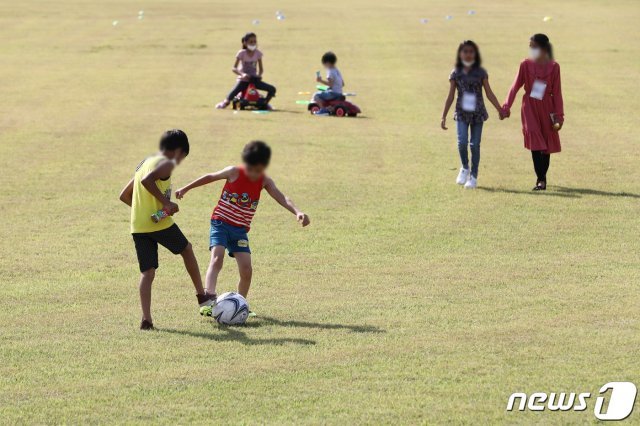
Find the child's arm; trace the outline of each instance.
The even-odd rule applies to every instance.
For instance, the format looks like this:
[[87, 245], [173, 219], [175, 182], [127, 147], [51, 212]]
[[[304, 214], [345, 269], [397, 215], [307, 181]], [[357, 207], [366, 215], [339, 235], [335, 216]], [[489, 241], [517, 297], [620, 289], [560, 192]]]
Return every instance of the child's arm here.
[[176, 199], [182, 199], [187, 192], [194, 188], [198, 187], [220, 180], [225, 179], [233, 181], [237, 176], [238, 172], [236, 166], [231, 166], [216, 172], [204, 175], [185, 186], [181, 188], [176, 191]]
[[448, 96], [445, 102], [444, 110], [442, 115], [441, 124], [441, 128], [444, 130], [449, 130], [446, 126], [446, 119], [454, 99], [456, 86], [455, 80], [451, 79], [450, 82], [450, 88]]
[[265, 183], [264, 187], [271, 197], [275, 200], [282, 206], [288, 210], [296, 216], [299, 223], [304, 227], [310, 224], [310, 220], [308, 216], [303, 212], [298, 209], [290, 198], [284, 195], [276, 186], [273, 180], [269, 177], [265, 178]]
[[262, 77], [262, 75], [264, 71], [262, 60], [263, 59], [259, 59], [258, 62], [258, 77]]
[[502, 107], [496, 97], [491, 88], [487, 77], [486, 79], [483, 79], [483, 86], [488, 99], [498, 112], [501, 120], [504, 119], [502, 112]]
[[503, 115], [506, 117], [510, 117], [510, 109], [513, 104], [515, 100], [516, 95], [520, 88], [524, 85], [525, 62], [523, 61], [520, 65], [518, 71], [502, 107], [503, 111]]
[[141, 179], [141, 184], [159, 201], [163, 204], [163, 210], [165, 210], [171, 214], [177, 213], [179, 209], [178, 205], [170, 201], [160, 190], [156, 184], [156, 180], [166, 179], [170, 177], [172, 172], [175, 167], [175, 162], [168, 160], [160, 162], [155, 169]]
[[564, 110], [562, 93], [561, 84], [560, 71], [560, 67], [557, 63], [554, 69], [555, 79], [555, 83], [552, 88], [554, 112], [554, 118], [558, 126], [553, 128], [557, 131], [561, 130], [564, 122]]
[[238, 67], [240, 60], [239, 58], [236, 58], [234, 65], [232, 68], [232, 72], [237, 75], [242, 77], [243, 75], [243, 74], [238, 68]]
[[133, 188], [134, 179], [131, 179], [121, 192], [119, 198], [122, 202], [131, 207], [132, 206]]

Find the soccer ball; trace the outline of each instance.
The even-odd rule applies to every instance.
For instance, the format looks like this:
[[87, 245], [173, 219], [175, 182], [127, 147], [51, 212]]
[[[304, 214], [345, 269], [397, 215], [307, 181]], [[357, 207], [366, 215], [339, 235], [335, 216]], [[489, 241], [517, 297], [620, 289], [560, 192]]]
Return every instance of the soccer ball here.
[[240, 294], [233, 292], [228, 292], [219, 296], [216, 304], [213, 310], [213, 317], [219, 324], [226, 325], [238, 325], [246, 323], [249, 313], [249, 306], [245, 298]]

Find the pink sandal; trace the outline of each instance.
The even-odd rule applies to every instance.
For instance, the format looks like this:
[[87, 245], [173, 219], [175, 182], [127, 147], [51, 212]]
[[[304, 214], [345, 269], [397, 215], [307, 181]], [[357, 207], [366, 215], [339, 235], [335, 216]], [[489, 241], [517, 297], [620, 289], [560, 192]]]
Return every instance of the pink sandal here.
[[225, 99], [216, 105], [216, 108], [219, 109], [224, 109], [228, 106], [230, 102], [229, 101]]

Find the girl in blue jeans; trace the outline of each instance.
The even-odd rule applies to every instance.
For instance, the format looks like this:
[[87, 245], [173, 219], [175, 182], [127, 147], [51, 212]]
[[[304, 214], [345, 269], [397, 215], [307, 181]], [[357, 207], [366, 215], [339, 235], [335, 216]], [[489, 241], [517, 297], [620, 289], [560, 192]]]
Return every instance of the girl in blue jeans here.
[[[484, 104], [482, 89], [484, 88], [488, 99], [494, 106], [498, 112], [501, 120], [503, 119], [501, 106], [490, 87], [486, 70], [481, 67], [481, 58], [478, 46], [472, 40], [466, 40], [461, 43], [458, 48], [455, 67], [449, 76], [450, 88], [448, 96], [446, 100], [441, 122], [441, 128], [447, 131], [446, 118], [453, 102], [456, 89], [458, 94], [455, 110], [454, 119], [457, 123], [458, 147], [462, 166], [458, 175], [456, 182], [468, 189], [473, 189], [477, 187], [478, 170], [480, 158], [480, 146], [483, 124], [488, 118], [488, 114]], [[471, 149], [471, 169], [469, 168], [468, 145]]]

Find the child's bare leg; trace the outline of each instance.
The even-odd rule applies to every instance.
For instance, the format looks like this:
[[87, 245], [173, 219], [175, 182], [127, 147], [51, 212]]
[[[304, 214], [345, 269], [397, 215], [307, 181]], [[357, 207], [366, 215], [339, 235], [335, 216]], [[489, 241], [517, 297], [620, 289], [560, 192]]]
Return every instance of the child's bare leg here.
[[140, 297], [143, 319], [152, 322], [151, 313], [151, 293], [152, 285], [155, 275], [155, 268], [151, 268], [141, 273], [139, 288]]
[[190, 242], [181, 254], [183, 258], [185, 266], [190, 276], [197, 293], [198, 294], [204, 294], [204, 291], [202, 283], [201, 276], [197, 260], [193, 251], [191, 243]]
[[251, 254], [244, 252], [237, 252], [233, 254], [236, 259], [238, 266], [240, 278], [238, 285], [238, 291], [242, 296], [246, 298], [251, 284], [252, 274]]
[[225, 250], [225, 246], [215, 245], [211, 250], [211, 258], [209, 266], [207, 271], [206, 278], [206, 292], [210, 294], [216, 294], [217, 279], [223, 265]]

